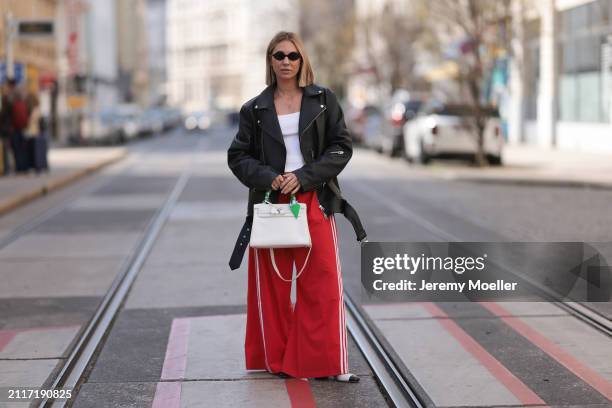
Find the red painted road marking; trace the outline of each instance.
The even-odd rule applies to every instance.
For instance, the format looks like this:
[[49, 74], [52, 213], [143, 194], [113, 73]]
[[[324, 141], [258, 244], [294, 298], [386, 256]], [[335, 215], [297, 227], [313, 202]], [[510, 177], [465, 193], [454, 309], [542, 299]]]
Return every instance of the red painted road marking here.
[[522, 404], [546, 404], [542, 399], [521, 381], [511, 372], [488, 352], [456, 323], [448, 317], [446, 313], [435, 304], [428, 302], [422, 305], [432, 316], [441, 317], [438, 321], [442, 327], [446, 330], [469, 352], [488, 369], [491, 374], [507, 388]]
[[[188, 343], [190, 332], [190, 326], [191, 318], [175, 318], [172, 323], [161, 376], [161, 380], [179, 380], [184, 378], [187, 364]], [[285, 382], [292, 408], [314, 408], [316, 405], [309, 382], [306, 380], [292, 379], [287, 379]], [[179, 408], [181, 401], [181, 382], [177, 381], [170, 382], [158, 382], [153, 402], [153, 408]]]
[[16, 335], [18, 331], [14, 330], [0, 330], [0, 352], [4, 351], [3, 350], [11, 341]]
[[[162, 381], [169, 379], [174, 380], [184, 379], [187, 361], [189, 333], [190, 335], [190, 318], [176, 318], [173, 319], [168, 341], [161, 377]], [[153, 408], [180, 408], [181, 382], [175, 382], [158, 382], [153, 402]]]
[[309, 381], [298, 379], [293, 378], [285, 380], [287, 392], [289, 396], [292, 408], [315, 408], [316, 404]]
[[562, 348], [539, 333], [509, 311], [498, 304], [493, 302], [482, 302], [481, 304], [520, 334], [538, 347], [564, 366], [607, 398], [612, 400], [612, 382], [608, 381], [599, 374], [567, 353]]
[[63, 325], [61, 326], [40, 327], [9, 329], [0, 330], [0, 352], [2, 352], [5, 347], [20, 333], [41, 331], [40, 332], [52, 330], [58, 330], [72, 328], [76, 328], [81, 327], [76, 325]]
[[187, 360], [189, 333], [190, 335], [190, 318], [177, 318], [173, 320], [168, 342], [165, 358], [162, 371], [161, 379], [183, 379], [185, 374]]
[[180, 406], [181, 382], [159, 382], [157, 385], [155, 394], [152, 406], [152, 408], [179, 408]]

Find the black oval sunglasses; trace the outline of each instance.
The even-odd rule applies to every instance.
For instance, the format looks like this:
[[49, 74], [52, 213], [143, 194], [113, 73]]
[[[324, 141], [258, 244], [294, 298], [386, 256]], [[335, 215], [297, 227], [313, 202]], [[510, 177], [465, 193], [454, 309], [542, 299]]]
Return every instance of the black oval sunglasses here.
[[289, 60], [294, 61], [298, 60], [301, 56], [298, 52], [290, 52], [289, 54], [285, 54], [285, 53], [281, 51], [278, 51], [272, 55], [276, 60], [280, 61], [284, 60], [285, 56], [289, 58]]

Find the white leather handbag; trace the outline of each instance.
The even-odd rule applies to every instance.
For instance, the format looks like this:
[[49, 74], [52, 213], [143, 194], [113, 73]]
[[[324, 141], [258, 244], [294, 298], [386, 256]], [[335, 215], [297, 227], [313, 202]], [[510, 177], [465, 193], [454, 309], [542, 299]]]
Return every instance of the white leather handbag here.
[[[309, 248], [304, 264], [296, 275], [295, 279], [297, 279], [303, 271], [307, 263], [310, 253], [312, 245], [307, 220], [307, 208], [306, 204], [297, 202], [294, 196], [291, 197], [291, 202], [283, 204], [273, 204], [269, 202], [269, 198], [270, 192], [268, 191], [263, 203], [255, 204], [253, 208], [253, 221], [249, 245], [253, 248], [269, 248], [273, 267], [278, 276], [283, 280], [290, 283], [293, 279], [287, 279], [283, 278], [278, 270], [274, 256], [274, 248], [282, 248], [305, 247]], [[296, 208], [299, 204], [299, 212]], [[292, 205], [294, 210], [297, 214], [292, 211]]]

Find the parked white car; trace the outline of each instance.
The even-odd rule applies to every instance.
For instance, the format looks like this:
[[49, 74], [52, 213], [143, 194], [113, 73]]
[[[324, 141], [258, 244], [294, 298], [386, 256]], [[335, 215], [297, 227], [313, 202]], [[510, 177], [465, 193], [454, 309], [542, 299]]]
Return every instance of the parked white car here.
[[117, 114], [111, 109], [98, 112], [92, 112], [84, 118], [81, 124], [82, 141], [75, 141], [75, 143], [98, 144], [108, 144], [116, 142], [118, 130], [117, 121]]
[[119, 129], [119, 140], [122, 142], [126, 142], [131, 140], [137, 138], [140, 132], [140, 126], [139, 117], [141, 113], [141, 109], [135, 104], [121, 104], [116, 107]]
[[161, 110], [154, 108], [149, 108], [140, 113], [138, 120], [139, 132], [140, 136], [147, 136], [163, 132], [164, 126], [164, 119]]
[[[437, 102], [431, 102], [426, 104], [414, 120], [406, 122], [403, 128], [404, 146], [405, 157], [410, 161], [425, 164], [432, 158], [462, 158], [473, 159], [477, 150], [477, 134], [472, 106], [458, 104], [444, 104]], [[498, 110], [489, 107], [485, 111], [486, 116], [483, 147], [485, 153], [490, 164], [495, 165], [501, 165], [503, 143]]]
[[186, 130], [190, 131], [194, 131], [198, 130], [203, 131], [207, 130], [211, 126], [212, 118], [212, 114], [208, 112], [202, 111], [191, 112], [185, 119], [184, 124]]

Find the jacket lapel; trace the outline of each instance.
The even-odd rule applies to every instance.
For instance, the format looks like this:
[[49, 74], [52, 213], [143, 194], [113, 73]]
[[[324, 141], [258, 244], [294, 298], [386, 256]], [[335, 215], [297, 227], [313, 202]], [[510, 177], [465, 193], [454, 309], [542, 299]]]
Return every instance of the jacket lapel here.
[[[270, 85], [256, 98], [255, 109], [259, 111], [260, 125], [265, 132], [284, 146], [284, 142], [274, 103], [274, 86]], [[320, 112], [324, 108], [320, 105], [318, 96], [322, 93], [322, 89], [314, 84], [304, 87], [300, 110], [299, 127], [299, 135], [301, 136], [306, 127]]]

